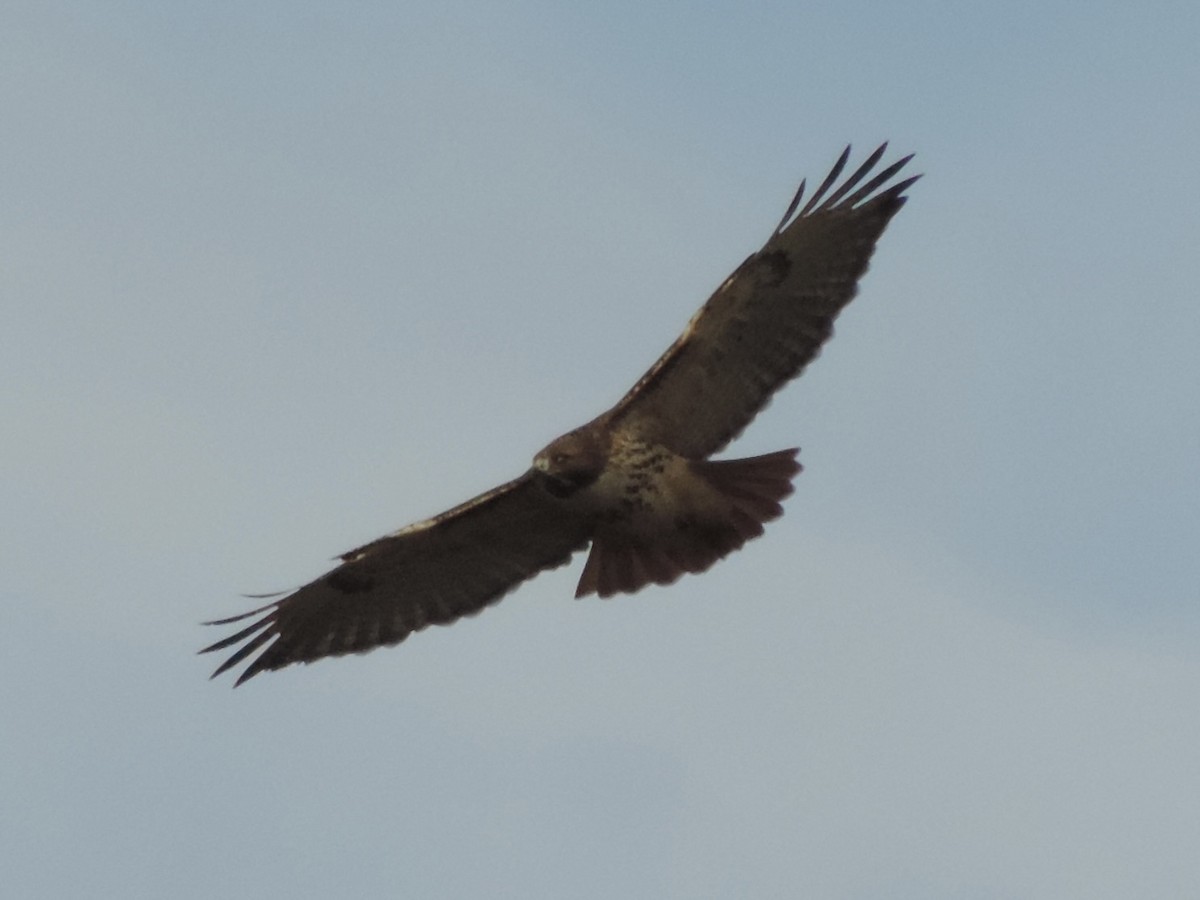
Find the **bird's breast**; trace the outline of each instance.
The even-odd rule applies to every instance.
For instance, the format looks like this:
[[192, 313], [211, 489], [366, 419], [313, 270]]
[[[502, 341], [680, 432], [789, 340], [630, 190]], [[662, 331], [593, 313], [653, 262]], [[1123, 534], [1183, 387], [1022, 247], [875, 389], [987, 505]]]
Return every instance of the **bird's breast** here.
[[614, 448], [601, 474], [594, 484], [580, 492], [581, 500], [603, 525], [634, 535], [650, 536], [675, 527], [680, 520], [692, 518], [711, 502], [711, 490], [691, 469], [688, 461], [662, 446], [632, 441], [614, 442]]

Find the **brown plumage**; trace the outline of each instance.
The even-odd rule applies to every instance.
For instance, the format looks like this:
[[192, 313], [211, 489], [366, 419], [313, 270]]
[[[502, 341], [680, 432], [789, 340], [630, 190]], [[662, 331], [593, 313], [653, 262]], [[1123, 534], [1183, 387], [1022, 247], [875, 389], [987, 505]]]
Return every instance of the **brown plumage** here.
[[671, 584], [685, 572], [699, 573], [763, 532], [763, 524], [778, 517], [799, 468], [795, 448], [737, 461], [708, 459], [737, 436], [780, 386], [799, 374], [832, 333], [833, 320], [854, 295], [881, 233], [906, 200], [904, 192], [919, 176], [888, 185], [911, 155], [872, 175], [885, 150], [884, 144], [835, 189], [850, 153], [849, 146], [802, 209], [803, 183], [767, 244], [741, 264], [702, 307], [678, 339], [614, 408], [544, 447], [525, 474], [436, 517], [409, 526], [343, 555], [337, 569], [257, 610], [207, 624], [253, 623], [200, 652], [238, 647], [213, 676], [253, 657], [237, 684], [262, 671], [399, 642], [416, 630], [476, 613], [540, 571], [566, 564], [575, 552], [592, 545], [575, 596], [629, 594], [650, 583]]

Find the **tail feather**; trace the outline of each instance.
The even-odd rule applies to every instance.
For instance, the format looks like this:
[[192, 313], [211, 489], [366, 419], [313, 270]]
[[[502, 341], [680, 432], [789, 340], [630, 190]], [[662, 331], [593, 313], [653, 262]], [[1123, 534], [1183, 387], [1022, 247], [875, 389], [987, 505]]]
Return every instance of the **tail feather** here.
[[751, 497], [776, 503], [793, 492], [792, 478], [803, 469], [796, 459], [798, 447], [756, 457], [733, 460], [691, 462], [692, 468], [720, 492], [736, 498]]
[[601, 580], [601, 594], [631, 593], [644, 584], [645, 580], [641, 573], [635, 546], [629, 543], [623, 543], [609, 549], [605, 556], [606, 566], [602, 571]]
[[671, 584], [685, 572], [697, 573], [707, 570], [712, 564], [763, 533], [765, 523], [783, 515], [781, 500], [793, 492], [792, 479], [802, 468], [795, 458], [799, 450], [794, 448], [757, 457], [735, 460], [688, 462], [689, 470], [715, 492], [720, 501], [701, 513], [679, 516], [672, 531], [654, 537], [653, 542], [638, 540], [626, 532], [597, 532], [576, 592], [577, 598], [593, 593], [602, 597], [635, 592], [648, 583]]
[[761, 536], [764, 531], [762, 521], [739, 507], [735, 507], [731, 515], [733, 525], [744, 540], [749, 540]]
[[647, 581], [663, 585], [671, 583], [678, 578], [681, 573], [679, 566], [670, 559], [661, 547], [654, 545], [645, 545], [638, 548], [638, 553], [641, 559], [647, 577]]
[[575, 598], [581, 598], [590, 594], [599, 594], [599, 560], [602, 552], [599, 539], [593, 539], [587, 559], [576, 590]]

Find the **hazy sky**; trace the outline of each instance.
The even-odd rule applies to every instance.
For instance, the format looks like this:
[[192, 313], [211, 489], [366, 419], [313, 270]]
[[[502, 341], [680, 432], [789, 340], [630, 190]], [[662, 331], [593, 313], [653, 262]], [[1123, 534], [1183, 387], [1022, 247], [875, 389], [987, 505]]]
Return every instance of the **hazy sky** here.
[[[11, 897], [320, 896], [666, 898], [1176, 898], [1200, 892], [1200, 190], [1197, 174], [1200, 19], [1193, 3], [710, 3], [13, 3], [0, 11], [0, 601], [0, 869]], [[860, 157], [885, 138], [923, 173], [823, 357], [765, 411], [731, 452], [743, 456], [800, 444], [805, 470], [781, 522], [708, 574], [612, 601], [570, 599], [582, 563], [540, 577], [485, 614], [372, 654], [266, 674], [234, 692], [194, 650], [222, 634], [197, 623], [246, 609], [244, 594], [288, 588], [321, 574], [331, 556], [520, 473], [539, 446], [612, 404], [671, 341], [711, 290], [768, 236], [801, 177], [821, 177], [848, 140]]]

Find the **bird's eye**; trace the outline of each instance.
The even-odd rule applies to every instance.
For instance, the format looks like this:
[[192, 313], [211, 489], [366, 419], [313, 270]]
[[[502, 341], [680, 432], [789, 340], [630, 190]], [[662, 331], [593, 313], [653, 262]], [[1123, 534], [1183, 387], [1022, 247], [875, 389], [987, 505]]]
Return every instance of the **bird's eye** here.
[[569, 454], [559, 451], [561, 452], [556, 452], [551, 456], [551, 460], [556, 466], [567, 462], [570, 458]]

